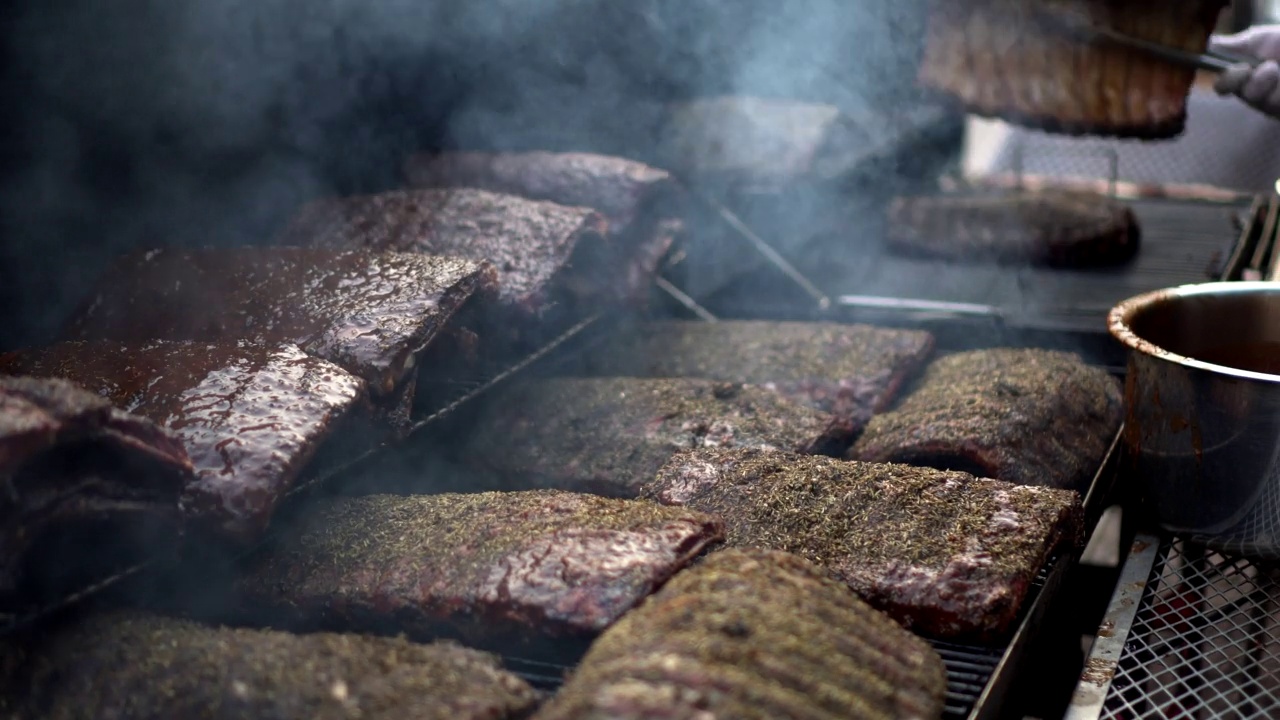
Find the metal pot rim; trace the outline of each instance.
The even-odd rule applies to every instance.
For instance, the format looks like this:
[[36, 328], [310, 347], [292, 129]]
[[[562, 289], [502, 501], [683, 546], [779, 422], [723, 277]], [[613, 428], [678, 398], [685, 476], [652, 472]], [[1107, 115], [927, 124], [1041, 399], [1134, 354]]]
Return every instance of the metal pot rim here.
[[1262, 373], [1204, 362], [1169, 351], [1137, 335], [1130, 327], [1130, 321], [1146, 309], [1183, 298], [1202, 296], [1219, 296], [1261, 294], [1266, 295], [1280, 295], [1280, 282], [1251, 282], [1235, 281], [1191, 284], [1156, 290], [1129, 298], [1116, 305], [1108, 314], [1108, 327], [1110, 334], [1132, 351], [1194, 369], [1246, 380], [1280, 384], [1280, 375]]

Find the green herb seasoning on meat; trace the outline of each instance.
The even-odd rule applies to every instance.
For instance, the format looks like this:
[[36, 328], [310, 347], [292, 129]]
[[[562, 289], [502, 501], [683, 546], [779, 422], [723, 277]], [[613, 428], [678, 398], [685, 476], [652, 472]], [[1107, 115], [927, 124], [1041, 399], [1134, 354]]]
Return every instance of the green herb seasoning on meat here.
[[1078, 355], [1057, 351], [1003, 348], [959, 353], [941, 358], [929, 364], [920, 380], [890, 412], [874, 417], [849, 453], [850, 458], [876, 462], [898, 462], [958, 470], [1025, 485], [1041, 485], [1085, 492], [1124, 419], [1120, 384], [1103, 369], [1086, 365]]
[[212, 627], [187, 621], [130, 613], [98, 616], [40, 637], [39, 643], [20, 650], [10, 643], [0, 654], [23, 656], [6, 675], [9, 708], [18, 719], [87, 720], [108, 717], [124, 720], [165, 717], [195, 720], [222, 718], [314, 718], [318, 720], [437, 718], [441, 720], [496, 720], [525, 717], [537, 702], [537, 693], [522, 680], [504, 671], [496, 657], [447, 642], [423, 645], [397, 639], [323, 633], [295, 635], [277, 631]]
[[549, 490], [525, 492], [361, 497], [320, 502], [278, 545], [265, 553], [249, 571], [239, 590], [253, 610], [274, 613], [285, 623], [348, 630], [402, 630], [417, 638], [443, 634], [482, 644], [551, 638], [585, 638], [597, 633], [654, 590], [709, 545], [724, 538], [720, 520], [702, 513], [638, 500], [621, 500]]
[[563, 690], [536, 715], [537, 720], [583, 720], [587, 718], [721, 717], [746, 718], [938, 718], [943, 708], [945, 677], [942, 661], [932, 648], [856, 597], [848, 588], [827, 578], [820, 568], [792, 554], [758, 549], [734, 549], [713, 554], [697, 566], [678, 574], [659, 592], [604, 633], [593, 645]]
[[1074, 492], [1016, 485], [952, 472], [902, 465], [864, 463], [778, 452], [721, 450], [703, 450], [677, 454], [642, 491], [643, 497], [723, 516], [727, 545], [767, 547], [794, 553], [821, 565], [872, 604], [912, 628], [929, 635], [983, 641], [1001, 636], [1011, 626], [1034, 577], [1054, 552], [1080, 542], [1083, 508]]
[[503, 489], [549, 487], [631, 498], [676, 451], [701, 447], [747, 447], [838, 454], [850, 441], [846, 426], [830, 415], [762, 388], [690, 378], [572, 378], [529, 381], [491, 399], [464, 450], [466, 462], [495, 474]]
[[892, 402], [901, 384], [924, 362], [935, 342], [928, 332], [836, 323], [752, 321], [669, 321], [647, 323], [586, 356], [586, 371], [595, 376], [698, 377], [763, 386], [833, 414], [848, 423], [851, 436], [860, 432], [873, 413], [882, 411]]

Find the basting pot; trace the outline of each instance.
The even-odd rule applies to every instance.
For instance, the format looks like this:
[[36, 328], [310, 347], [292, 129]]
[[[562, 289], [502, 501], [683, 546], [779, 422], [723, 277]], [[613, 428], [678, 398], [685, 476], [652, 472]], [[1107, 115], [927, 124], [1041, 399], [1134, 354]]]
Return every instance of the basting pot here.
[[1269, 559], [1280, 559], [1280, 282], [1224, 282], [1181, 286], [1136, 296], [1117, 305], [1109, 314], [1109, 332], [1128, 348], [1124, 442], [1145, 503], [1162, 529], [1221, 550]]

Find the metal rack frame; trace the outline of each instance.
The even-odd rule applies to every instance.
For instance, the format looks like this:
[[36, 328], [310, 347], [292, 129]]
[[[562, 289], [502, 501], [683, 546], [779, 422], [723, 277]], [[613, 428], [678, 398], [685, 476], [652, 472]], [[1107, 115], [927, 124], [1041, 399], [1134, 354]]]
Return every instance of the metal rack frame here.
[[1280, 602], [1280, 574], [1272, 567], [1196, 545], [1183, 538], [1141, 534], [1136, 536], [1066, 717], [1071, 720], [1162, 718], [1172, 716], [1198, 718], [1267, 718], [1280, 712], [1280, 627], [1273, 615]]

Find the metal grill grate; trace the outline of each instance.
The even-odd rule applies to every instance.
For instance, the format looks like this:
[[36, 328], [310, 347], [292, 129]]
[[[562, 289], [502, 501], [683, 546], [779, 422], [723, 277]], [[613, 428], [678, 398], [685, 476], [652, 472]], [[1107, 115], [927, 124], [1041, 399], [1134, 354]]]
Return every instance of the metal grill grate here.
[[1280, 573], [1247, 560], [1207, 550], [1183, 540], [1165, 540], [1157, 552], [1102, 707], [1101, 717], [1123, 720], [1175, 717], [1202, 718], [1267, 718], [1280, 713], [1280, 627], [1272, 616], [1280, 599]]

